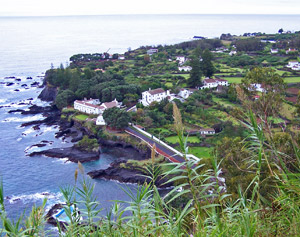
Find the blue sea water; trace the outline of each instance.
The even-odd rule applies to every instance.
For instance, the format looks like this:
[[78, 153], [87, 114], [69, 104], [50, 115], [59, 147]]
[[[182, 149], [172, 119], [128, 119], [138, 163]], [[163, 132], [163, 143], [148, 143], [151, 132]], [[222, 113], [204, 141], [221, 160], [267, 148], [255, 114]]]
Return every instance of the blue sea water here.
[[[0, 175], [3, 179], [5, 195], [9, 197], [5, 202], [9, 213], [14, 217], [19, 216], [24, 208], [30, 209], [33, 204], [40, 204], [45, 196], [43, 193], [49, 193], [47, 207], [62, 200], [58, 187], [74, 183], [74, 172], [77, 166], [62, 159], [55, 159], [41, 156], [33, 157], [28, 157], [26, 152], [53, 147], [62, 147], [72, 145], [66, 141], [55, 138], [56, 126], [48, 127], [42, 125], [40, 130], [35, 130], [31, 127], [20, 128], [22, 122], [42, 119], [40, 115], [26, 116], [19, 114], [8, 114], [9, 110], [17, 108], [25, 109], [29, 107], [29, 98], [34, 98], [30, 103], [41, 105], [46, 104], [36, 98], [42, 89], [35, 88], [25, 89], [21, 85], [43, 80], [40, 76], [53, 64], [57, 66], [61, 63], [67, 63], [70, 56], [79, 53], [93, 53], [97, 52], [124, 53], [129, 47], [133, 49], [143, 45], [171, 44], [189, 40], [195, 35], [209, 37], [218, 37], [223, 33], [228, 33], [240, 35], [246, 32], [255, 32], [276, 33], [279, 28], [295, 31], [299, 30], [300, 15], [117, 15], [110, 16], [79, 16], [57, 17], [0, 17], [0, 83], [14, 82], [15, 84], [11, 86], [0, 84], [0, 106], [5, 106], [0, 109]], [[113, 181], [95, 180], [95, 193], [103, 208], [108, 208], [111, 204], [110, 200], [129, 200], [121, 189], [124, 185]], [[86, 171], [94, 169], [107, 167], [116, 157], [106, 154], [101, 154], [100, 160], [85, 165]], [[45, 147], [39, 148], [29, 148], [43, 140], [47, 140], [53, 142]], [[18, 82], [13, 79], [4, 79], [9, 76], [20, 77], [22, 81]], [[128, 185], [129, 189], [135, 189], [136, 185]], [[33, 77], [32, 81], [25, 78], [29, 76]], [[24, 105], [17, 104], [24, 101]], [[19, 92], [13, 91], [19, 88]]]

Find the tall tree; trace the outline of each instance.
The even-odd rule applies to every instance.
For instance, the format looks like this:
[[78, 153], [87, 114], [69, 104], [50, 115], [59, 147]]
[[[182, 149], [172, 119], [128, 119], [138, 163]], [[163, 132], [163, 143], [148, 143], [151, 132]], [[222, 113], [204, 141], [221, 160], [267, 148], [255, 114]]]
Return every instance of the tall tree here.
[[202, 58], [201, 63], [200, 62], [202, 72], [205, 77], [210, 77], [214, 74], [215, 70], [215, 69], [212, 62], [213, 58], [213, 56], [209, 49], [205, 49], [202, 54], [201, 57]]
[[127, 112], [116, 107], [114, 107], [104, 111], [103, 116], [104, 119], [107, 125], [118, 129], [122, 129], [128, 126], [128, 123], [132, 120]]
[[202, 84], [201, 78], [202, 76], [201, 65], [200, 58], [201, 50], [200, 48], [196, 48], [191, 58], [190, 65], [192, 68], [190, 72], [190, 76], [188, 80], [188, 84], [190, 87], [194, 87], [201, 86]]

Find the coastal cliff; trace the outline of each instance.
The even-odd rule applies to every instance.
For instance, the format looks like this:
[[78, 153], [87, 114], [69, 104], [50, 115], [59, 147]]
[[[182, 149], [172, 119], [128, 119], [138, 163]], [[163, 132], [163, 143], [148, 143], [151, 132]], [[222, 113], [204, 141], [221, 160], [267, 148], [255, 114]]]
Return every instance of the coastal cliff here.
[[58, 91], [56, 87], [51, 87], [47, 85], [46, 85], [40, 94], [39, 94], [38, 98], [44, 101], [48, 101], [49, 102], [54, 101], [57, 95]]

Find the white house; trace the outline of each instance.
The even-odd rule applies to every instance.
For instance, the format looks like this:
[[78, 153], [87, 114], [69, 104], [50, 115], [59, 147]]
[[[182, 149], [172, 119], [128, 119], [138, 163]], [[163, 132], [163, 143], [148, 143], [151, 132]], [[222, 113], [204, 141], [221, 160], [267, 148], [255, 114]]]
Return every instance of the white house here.
[[270, 52], [271, 50], [271, 54], [276, 54], [280, 51], [277, 49], [271, 49]]
[[286, 67], [291, 68], [293, 70], [300, 70], [300, 63], [297, 61], [291, 61], [287, 64], [289, 65], [286, 65]]
[[207, 78], [203, 80], [203, 84], [205, 88], [213, 88], [218, 86], [218, 84], [216, 80], [214, 79]]
[[97, 114], [101, 113], [102, 107], [98, 105], [101, 102], [97, 99], [92, 99], [88, 100], [84, 99], [85, 100], [78, 100], [74, 101], [74, 109], [78, 110], [84, 113], [91, 114]]
[[230, 51], [229, 54], [231, 56], [235, 55], [237, 52], [238, 51], [233, 50], [235, 51]]
[[116, 107], [120, 108], [121, 104], [122, 103], [119, 103], [116, 99], [110, 102], [106, 102], [101, 104], [101, 111], [98, 116], [96, 121], [96, 125], [104, 125], [106, 124], [103, 117], [103, 112], [107, 109], [111, 108]]
[[249, 89], [248, 87], [249, 90], [261, 92], [265, 92], [266, 91], [264, 87], [264, 85], [260, 84], [251, 84]]
[[178, 69], [179, 71], [183, 71], [188, 72], [192, 70], [192, 67], [190, 66], [179, 66]]
[[181, 65], [186, 61], [185, 56], [177, 56], [176, 58], [176, 62], [177, 60], [180, 66]]
[[158, 49], [151, 49], [147, 50], [147, 52], [148, 55], [153, 55], [153, 54], [158, 52]]
[[156, 89], [152, 90], [149, 87], [149, 90], [147, 91], [142, 92], [142, 98], [141, 103], [145, 106], [151, 105], [150, 104], [155, 101], [158, 102], [159, 102], [168, 97], [170, 94], [169, 90], [165, 91], [161, 88]]
[[191, 94], [198, 90], [198, 89], [183, 88], [181, 89], [180, 90], [178, 94], [178, 96], [182, 97], [183, 99], [187, 99]]
[[207, 78], [203, 80], [203, 86], [199, 88], [201, 89], [212, 88], [216, 88], [218, 85], [223, 86], [228, 86], [229, 84], [227, 80], [218, 78], [219, 79], [213, 79]]
[[199, 132], [201, 135], [211, 135], [215, 134], [215, 130], [212, 128], [202, 128], [204, 129], [200, 129]]
[[119, 55], [118, 58], [118, 60], [125, 60], [125, 56], [123, 55]]

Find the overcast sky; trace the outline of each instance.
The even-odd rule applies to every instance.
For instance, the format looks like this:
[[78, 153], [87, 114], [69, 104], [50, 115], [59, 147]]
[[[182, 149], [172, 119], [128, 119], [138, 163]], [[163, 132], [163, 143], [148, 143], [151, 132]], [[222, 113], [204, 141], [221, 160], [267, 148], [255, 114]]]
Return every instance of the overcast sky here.
[[300, 14], [300, 0], [152, 0], [148, 1], [138, 0], [0, 0], [0, 16], [12, 16], [21, 15], [34, 16], [69, 15], [92, 15], [115, 14]]

